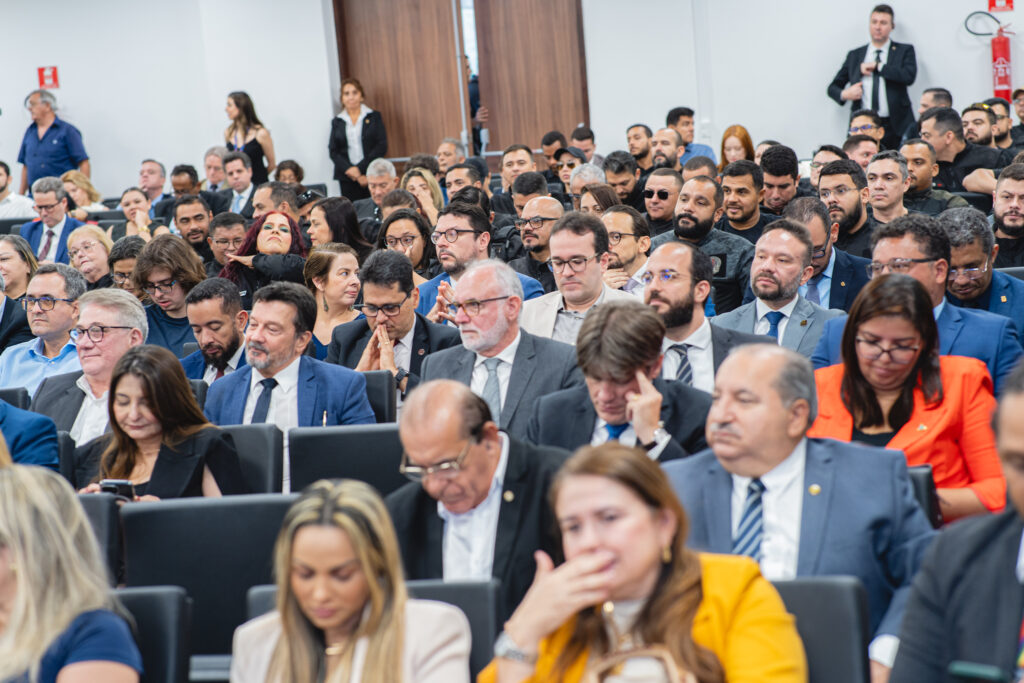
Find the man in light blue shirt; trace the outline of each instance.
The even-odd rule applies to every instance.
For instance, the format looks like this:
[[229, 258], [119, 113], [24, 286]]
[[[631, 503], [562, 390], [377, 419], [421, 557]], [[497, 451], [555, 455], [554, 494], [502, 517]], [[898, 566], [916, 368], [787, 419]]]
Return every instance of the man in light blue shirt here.
[[71, 341], [70, 334], [78, 319], [78, 299], [86, 290], [86, 281], [80, 272], [65, 264], [46, 263], [40, 266], [30, 281], [21, 304], [25, 307], [31, 331], [38, 338], [7, 348], [0, 356], [0, 388], [26, 387], [31, 396], [46, 377], [81, 370], [75, 344]]
[[697, 156], [706, 156], [717, 164], [717, 159], [713, 150], [710, 146], [694, 142], [694, 110], [688, 107], [676, 107], [670, 110], [666, 118], [666, 126], [672, 128], [677, 131], [682, 139], [684, 147], [679, 158], [680, 167], [690, 159]]

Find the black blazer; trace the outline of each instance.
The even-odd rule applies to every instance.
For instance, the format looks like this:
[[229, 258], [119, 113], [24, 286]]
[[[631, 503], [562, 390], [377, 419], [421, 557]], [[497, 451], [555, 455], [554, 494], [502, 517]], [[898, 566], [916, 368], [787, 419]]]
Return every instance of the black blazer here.
[[[210, 209], [214, 216], [230, 209], [230, 201], [233, 196], [231, 192], [201, 190], [198, 195], [207, 203]], [[159, 202], [153, 207], [154, 215], [162, 220], [165, 225], [169, 225], [170, 221], [174, 218], [173, 210], [178, 198], [173, 196]]]
[[777, 344], [776, 340], [765, 335], [757, 335], [744, 333], [716, 325], [711, 325], [711, 336], [713, 363], [714, 370], [716, 374], [720, 366], [732, 349], [740, 345], [756, 343], [768, 343]]
[[70, 432], [84, 401], [85, 395], [76, 384], [77, 380], [84, 375], [82, 371], [53, 375], [43, 380], [36, 392], [30, 406], [31, 411], [50, 417], [54, 422], [58, 431]]
[[942, 531], [930, 548], [913, 582], [902, 624], [899, 649], [890, 680], [895, 683], [952, 681], [945, 675], [949, 664], [956, 660], [996, 666], [1011, 675], [1014, 671], [1024, 602], [1024, 589], [1014, 576], [1024, 523], [1012, 506], [1005, 513], [977, 517], [958, 522]]
[[[914, 113], [907, 89], [916, 79], [917, 67], [915, 51], [912, 45], [891, 41], [886, 63], [879, 72], [880, 76], [886, 80], [886, 90], [891, 130], [885, 131], [898, 137], [915, 121]], [[845, 86], [862, 81], [860, 65], [867, 60], [869, 46], [865, 44], [850, 51], [827, 90], [829, 96], [841, 106], [846, 104], [841, 98], [841, 93]], [[860, 99], [852, 102], [851, 112], [870, 106], [870, 102], [864, 103]]]
[[[493, 560], [493, 576], [502, 581], [501, 621], [507, 620], [523, 598], [533, 579], [536, 569], [533, 553], [538, 549], [546, 551], [558, 564], [562, 556], [553, 512], [548, 504], [548, 492], [554, 475], [569, 456], [565, 450], [535, 446], [510, 438], [508, 461], [504, 479]], [[389, 495], [386, 500], [397, 534], [407, 579], [443, 578], [443, 544], [444, 522], [438, 514], [437, 501], [429, 496], [420, 484], [409, 483]]]
[[[591, 442], [597, 418], [586, 384], [542, 397], [536, 402], [527, 431], [527, 439], [534, 443], [559, 447], [571, 451]], [[682, 383], [656, 378], [653, 383], [662, 395], [661, 419], [672, 438], [659, 457], [661, 462], [685, 457], [708, 447], [704, 435], [706, 419], [711, 405], [711, 395]]]
[[[202, 481], [205, 468], [209, 468], [223, 496], [249, 493], [242, 474], [236, 449], [231, 434], [212, 426], [201, 430], [174, 446], [162, 445], [150, 479], [144, 488], [145, 495], [152, 495], [162, 499], [202, 496]], [[103, 435], [75, 449], [74, 456], [74, 472], [76, 489], [84, 487], [98, 476], [100, 469], [100, 458], [113, 436]]]
[[[387, 137], [381, 114], [376, 111], [372, 111], [364, 117], [361, 136], [363, 152], [363, 159], [356, 165], [364, 175], [369, 163], [378, 158], [384, 157], [387, 152]], [[332, 119], [328, 149], [331, 159], [334, 164], [334, 180], [348, 179], [344, 172], [353, 165], [349, 158], [345, 122], [342, 117], [347, 117], [347, 113], [343, 111], [340, 116]]]
[[[457, 328], [429, 322], [425, 317], [417, 313], [413, 331], [413, 343], [407, 387], [407, 392], [419, 384], [423, 360], [426, 356], [437, 351], [455, 346], [460, 343], [460, 336]], [[341, 365], [351, 369], [355, 369], [372, 334], [367, 320], [363, 318], [336, 326], [332, 332], [332, 336], [325, 362]]]
[[33, 335], [29, 326], [26, 314], [20, 302], [4, 295], [4, 304], [3, 313], [0, 317], [0, 352], [13, 345], [33, 339]]
[[839, 309], [849, 312], [855, 298], [868, 281], [867, 267], [870, 263], [869, 259], [853, 255], [833, 247], [836, 256], [833, 271], [828, 305], [823, 307], [831, 309]]

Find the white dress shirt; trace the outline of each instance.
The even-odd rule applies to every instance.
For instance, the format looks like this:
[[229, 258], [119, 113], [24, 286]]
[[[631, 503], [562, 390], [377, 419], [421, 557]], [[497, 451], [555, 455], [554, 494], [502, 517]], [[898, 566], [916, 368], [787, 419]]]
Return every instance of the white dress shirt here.
[[663, 338], [662, 350], [664, 357], [662, 368], [662, 378], [675, 381], [680, 363], [679, 355], [674, 351], [670, 353], [668, 349], [672, 346], [681, 343], [685, 343], [687, 347], [687, 353], [692, 372], [692, 386], [708, 393], [712, 393], [714, 389], [714, 362], [710, 323], [706, 317], [701, 326], [682, 342], [673, 341], [667, 337]]
[[245, 208], [249, 196], [253, 189], [252, 183], [240, 193], [236, 191], [232, 190], [232, 199], [229, 210], [235, 213], [240, 213]]
[[439, 500], [437, 506], [438, 514], [444, 522], [443, 547], [443, 580], [448, 581], [489, 580], [492, 576], [494, 554], [499, 514], [502, 500], [503, 480], [507, 468], [509, 441], [506, 434], [499, 432], [501, 443], [501, 454], [486, 498], [478, 505], [465, 513], [455, 514], [448, 511]]
[[56, 262], [56, 256], [60, 245], [62, 241], [66, 240], [66, 235], [63, 234], [67, 221], [66, 213], [59, 223], [50, 228], [44, 223], [42, 225], [42, 230], [38, 247], [41, 249], [46, 245], [47, 239], [47, 232], [51, 229], [54, 233], [54, 237], [51, 242], [49, 250], [44, 254], [38, 254], [38, 261], [45, 261]]
[[[515, 356], [521, 340], [521, 332], [519, 332], [511, 343], [498, 354], [494, 356], [502, 361], [496, 369], [499, 385], [500, 404], [503, 408], [513, 368]], [[488, 372], [484, 362], [488, 358], [477, 353], [475, 359], [471, 379], [470, 387], [474, 394], [482, 397], [487, 380]], [[500, 416], [491, 416], [495, 418], [495, 422], [499, 422]]]
[[[393, 342], [393, 356], [396, 368], [403, 369], [408, 373], [410, 370], [410, 366], [412, 354], [412, 349], [416, 324], [415, 323], [401, 339]], [[401, 388], [396, 388], [396, 406], [400, 409], [403, 401], [402, 396], [403, 396]]]
[[[755, 299], [755, 306], [756, 320], [753, 333], [760, 335], [768, 335], [770, 324], [765, 315], [773, 310], [769, 307], [761, 299]], [[796, 296], [790, 302], [778, 310], [783, 316], [778, 325], [778, 343], [781, 345], [789, 321], [798, 300]]]
[[[297, 385], [301, 355], [272, 377], [279, 383], [273, 389], [268, 410], [266, 423], [275, 425], [283, 432], [283, 493], [290, 493], [290, 468], [288, 430], [298, 427]], [[261, 381], [268, 378], [253, 367], [248, 395], [243, 414], [242, 424], [251, 424], [257, 401], [263, 390]]]
[[[610, 435], [606, 428], [608, 423], [600, 417], [597, 417], [594, 430], [592, 434], [591, 445], [596, 446], [603, 444], [609, 441]], [[621, 444], [630, 447], [643, 448], [633, 427], [630, 423], [621, 434], [617, 440]], [[647, 454], [651, 460], [657, 461], [661, 454], [664, 450], [670, 439], [666, 439], [657, 443]]]
[[[891, 45], [891, 40], [887, 39], [886, 43], [879, 48], [869, 41], [864, 61], [874, 63], [875, 61], [876, 50], [882, 50], [879, 56], [881, 68], [887, 64], [887, 58]], [[862, 76], [863, 91], [862, 108], [871, 108], [873, 87], [873, 72]], [[878, 116], [884, 118], [889, 116], [887, 97], [887, 86], [886, 79], [880, 76], [879, 82], [880, 86]]]
[[108, 392], [105, 392], [98, 397], [94, 396], [91, 388], [84, 374], [76, 380], [76, 386], [83, 391], [84, 397], [82, 405], [69, 433], [76, 445], [81, 445], [103, 434], [107, 431], [109, 419], [108, 404]]
[[35, 218], [37, 215], [34, 209], [34, 204], [33, 200], [25, 196], [12, 192], [0, 201], [0, 218], [25, 218], [27, 221]]
[[347, 149], [349, 160], [352, 165], [356, 165], [363, 160], [364, 156], [361, 137], [363, 124], [368, 114], [374, 111], [366, 105], [362, 103], [356, 123], [353, 124], [350, 116], [347, 111], [343, 111], [337, 116], [344, 121], [347, 143]]
[[643, 301], [644, 298], [645, 286], [643, 282], [643, 278], [647, 271], [647, 267], [648, 261], [645, 260], [644, 264], [631, 276], [629, 280], [621, 289]]
[[[244, 352], [244, 344], [240, 344], [239, 347], [230, 359], [228, 360], [227, 365], [224, 369], [224, 376], [225, 376], [236, 370], [240, 361], [242, 353]], [[204, 372], [203, 379], [209, 387], [217, 378], [217, 368], [212, 365], [207, 364]]]

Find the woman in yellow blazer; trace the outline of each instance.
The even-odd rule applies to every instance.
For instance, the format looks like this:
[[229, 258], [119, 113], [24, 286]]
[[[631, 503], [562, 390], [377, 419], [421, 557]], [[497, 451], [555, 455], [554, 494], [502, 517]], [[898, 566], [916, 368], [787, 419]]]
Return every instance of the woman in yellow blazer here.
[[[687, 680], [702, 683], [776, 683], [806, 681], [806, 662], [800, 638], [776, 591], [761, 575], [755, 561], [745, 557], [698, 554], [685, 548], [688, 526], [685, 514], [661, 468], [642, 452], [611, 441], [598, 447], [583, 447], [562, 467], [552, 486], [551, 495], [562, 536], [566, 562], [555, 569], [549, 556], [538, 551], [535, 581], [495, 644], [496, 659], [478, 676], [478, 683], [533, 681], [576, 683], [617, 655], [638, 651], [614, 670], [624, 676], [639, 675], [645, 680]], [[666, 662], [675, 679], [660, 662]]]

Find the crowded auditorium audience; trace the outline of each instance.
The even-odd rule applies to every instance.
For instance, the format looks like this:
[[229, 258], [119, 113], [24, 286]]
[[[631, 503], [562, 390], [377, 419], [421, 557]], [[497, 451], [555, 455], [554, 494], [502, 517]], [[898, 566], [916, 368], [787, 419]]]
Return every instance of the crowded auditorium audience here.
[[[554, 120], [520, 140], [511, 125], [466, 135], [439, 129], [426, 154], [393, 125], [378, 83], [343, 78], [320, 160], [295, 153], [284, 121], [260, 119], [246, 91], [226, 95], [227, 128], [173, 158], [131, 157], [118, 186], [101, 186], [79, 129], [59, 117], [54, 93], [36, 89], [24, 99], [31, 121], [16, 157], [0, 160], [0, 679], [68, 683], [162, 680], [150, 658], [183, 644], [115, 596], [155, 585], [190, 585], [169, 569], [158, 581], [142, 581], [134, 515], [204, 513], [196, 547], [219, 547], [190, 571], [228, 589], [217, 606], [196, 599], [191, 651], [174, 653], [196, 680], [409, 683], [638, 680], [666, 683], [1023, 681], [1024, 551], [1024, 368], [1024, 88], [953, 107], [953, 94], [919, 69], [913, 45], [892, 40], [896, 11], [882, 3], [869, 12], [868, 43], [852, 49], [819, 94], [844, 107], [844, 122], [825, 139], [797, 140], [760, 128], [756, 109], [713, 122], [684, 105], [610, 133]], [[824, 585], [861, 605], [845, 612], [840, 599], [808, 597]], [[853, 650], [850, 679], [823, 674]], [[224, 570], [219, 553], [249, 562], [251, 571]], [[217, 629], [219, 644], [196, 637]]]

